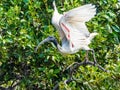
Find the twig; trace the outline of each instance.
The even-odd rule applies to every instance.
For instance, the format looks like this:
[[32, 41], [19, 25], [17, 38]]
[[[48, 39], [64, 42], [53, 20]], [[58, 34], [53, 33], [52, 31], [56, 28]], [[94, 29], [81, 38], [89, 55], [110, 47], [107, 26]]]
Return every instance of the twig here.
[[[71, 82], [72, 81], [74, 80], [71, 78], [68, 79], [63, 82], [66, 84], [67, 84]], [[58, 83], [54, 86], [53, 90], [59, 90], [59, 83]]]
[[[70, 83], [70, 82], [75, 80], [72, 76], [74, 70], [81, 66], [81, 65], [88, 66], [86, 65], [96, 66], [100, 69], [105, 72], [109, 72], [101, 66], [102, 65], [96, 64], [94, 62], [87, 60], [82, 61], [84, 62], [77, 63], [79, 62], [72, 63], [72, 64], [68, 66], [66, 70], [68, 70], [69, 68], [70, 72], [70, 77], [66, 80], [63, 82], [66, 84]], [[59, 83], [58, 83], [54, 86], [53, 90], [59, 90]], [[72, 66], [73, 66], [73, 67], [72, 68]]]
[[[75, 61], [75, 66], [71, 69], [72, 71], [82, 65], [87, 66], [85, 65], [97, 66], [97, 67], [105, 72], [109, 72], [100, 65], [98, 64], [95, 65], [94, 62], [90, 61], [86, 60], [88, 61], [84, 60], [84, 61], [80, 63], [76, 63]], [[72, 66], [68, 68], [66, 69], [68, 69], [72, 67]], [[73, 63], [73, 65], [74, 65], [74, 64]]]

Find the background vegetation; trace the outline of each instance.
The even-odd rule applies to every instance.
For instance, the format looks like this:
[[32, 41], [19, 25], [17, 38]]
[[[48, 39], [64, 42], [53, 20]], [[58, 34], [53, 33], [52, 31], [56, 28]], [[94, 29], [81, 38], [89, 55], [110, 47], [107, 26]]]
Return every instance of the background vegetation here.
[[[95, 31], [99, 33], [99, 34], [93, 41], [90, 46], [92, 48], [95, 50], [98, 63], [111, 72], [108, 73], [104, 72], [93, 66], [80, 66], [73, 75], [76, 79], [76, 81], [73, 81], [68, 84], [64, 84], [64, 80], [68, 79], [69, 75], [69, 71], [64, 71], [69, 65], [76, 61], [80, 62], [84, 60], [85, 51], [81, 51], [74, 55], [70, 55], [64, 56], [60, 54], [54, 46], [54, 45], [47, 43], [41, 47], [37, 53], [33, 52], [38, 43], [47, 37], [51, 35], [55, 36], [59, 40], [58, 33], [51, 23], [51, 19], [53, 11], [53, 7], [52, 4], [53, 0], [0, 0], [0, 89], [5, 89], [3, 88], [11, 89], [15, 88], [17, 90], [40, 90], [44, 89], [49, 90], [53, 89], [58, 82], [61, 89], [69, 90], [67, 89], [76, 90], [118, 90], [120, 87], [120, 3], [116, 0], [56, 0], [56, 2], [59, 12], [63, 12], [82, 5], [89, 3], [96, 5], [97, 9], [97, 15], [93, 19], [86, 23], [88, 27], [90, 32], [94, 32]], [[91, 62], [93, 58], [89, 55]]]

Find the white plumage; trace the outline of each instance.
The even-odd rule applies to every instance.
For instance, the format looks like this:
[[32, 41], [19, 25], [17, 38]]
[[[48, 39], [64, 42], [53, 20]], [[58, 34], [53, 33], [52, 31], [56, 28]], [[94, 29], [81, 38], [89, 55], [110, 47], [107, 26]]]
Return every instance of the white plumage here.
[[90, 4], [84, 5], [80, 7], [76, 8], [62, 14], [59, 14], [56, 7], [55, 2], [54, 0], [53, 4], [54, 8], [54, 11], [52, 19], [52, 23], [59, 32], [62, 42], [62, 47], [59, 49], [63, 49], [58, 51], [61, 51], [63, 53], [72, 54], [77, 52], [81, 49], [87, 50], [91, 50], [90, 49], [88, 46], [93, 38], [98, 34], [96, 33], [90, 33], [87, 28], [85, 24], [85, 22], [89, 21], [92, 17], [93, 18], [96, 13], [96, 9], [94, 5]]
[[[96, 33], [90, 33], [87, 28], [85, 22], [89, 21], [92, 17], [93, 18], [96, 13], [96, 9], [94, 5], [90, 4], [84, 5], [71, 10], [67, 12], [62, 13], [64, 14], [59, 14], [55, 4], [55, 0], [53, 3], [54, 8], [54, 12], [52, 18], [52, 23], [58, 31], [59, 32], [62, 43], [61, 46], [60, 46], [55, 38], [56, 37], [51, 37], [51, 36], [47, 38], [38, 44], [37, 48], [36, 49], [37, 52], [38, 47], [42, 44], [49, 41], [54, 43], [55, 45], [61, 53], [68, 54], [72, 54], [77, 52], [81, 49], [89, 51], [90, 50], [94, 51], [91, 49], [90, 49], [88, 45], [90, 44], [92, 39], [98, 34]], [[94, 61], [95, 63], [96, 61], [93, 53]]]

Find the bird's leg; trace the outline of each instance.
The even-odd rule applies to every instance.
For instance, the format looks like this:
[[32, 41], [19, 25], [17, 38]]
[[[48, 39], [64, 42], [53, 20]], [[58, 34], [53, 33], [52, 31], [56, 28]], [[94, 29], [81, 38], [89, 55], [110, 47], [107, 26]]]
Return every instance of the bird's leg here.
[[88, 60], [88, 53], [89, 51], [87, 49], [85, 59], [85, 64]]
[[91, 49], [94, 61], [94, 65], [98, 64], [97, 63], [95, 55], [95, 51], [92, 49]]

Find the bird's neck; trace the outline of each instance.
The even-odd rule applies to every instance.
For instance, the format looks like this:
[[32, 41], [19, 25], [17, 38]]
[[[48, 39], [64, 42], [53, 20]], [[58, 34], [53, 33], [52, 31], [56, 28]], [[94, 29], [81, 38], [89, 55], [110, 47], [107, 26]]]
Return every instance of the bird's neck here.
[[65, 53], [66, 52], [60, 45], [55, 38], [52, 42], [53, 42], [53, 43], [56, 47], [61, 53]]

